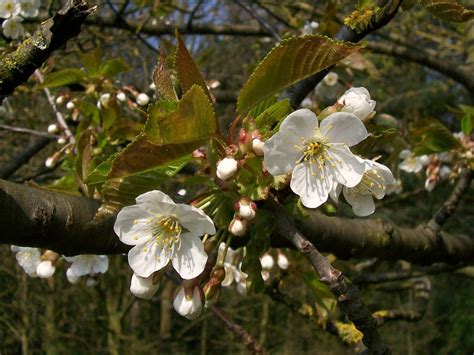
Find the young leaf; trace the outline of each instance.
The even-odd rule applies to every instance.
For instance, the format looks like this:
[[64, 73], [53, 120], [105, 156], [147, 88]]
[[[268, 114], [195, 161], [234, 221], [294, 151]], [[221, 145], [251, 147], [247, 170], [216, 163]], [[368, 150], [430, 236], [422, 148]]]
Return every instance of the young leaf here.
[[128, 66], [122, 59], [116, 58], [118, 59], [112, 59], [104, 61], [106, 62], [101, 63], [98, 71], [100, 75], [103, 75], [111, 79], [112, 79], [118, 74], [122, 72], [124, 72], [128, 70]]
[[194, 85], [198, 85], [202, 88], [204, 92], [210, 99], [210, 95], [204, 80], [196, 64], [193, 60], [184, 43], [183, 40], [176, 30], [176, 36], [178, 41], [178, 45], [176, 49], [175, 58], [175, 64], [174, 66], [177, 73], [178, 80], [181, 86], [183, 92], [188, 91]]
[[45, 76], [43, 83], [39, 84], [39, 88], [49, 88], [63, 86], [71, 84], [75, 84], [80, 82], [84, 79], [85, 75], [83, 71], [77, 68], [66, 68], [51, 73]]
[[474, 18], [474, 11], [466, 9], [455, 0], [419, 0], [420, 4], [428, 11], [434, 16], [439, 18], [451, 22], [465, 22], [470, 20]]
[[179, 102], [176, 110], [172, 112], [165, 112], [161, 109], [155, 109], [152, 107], [149, 111], [149, 116], [144, 131], [148, 140], [152, 143], [160, 145], [185, 143], [204, 139], [210, 137], [216, 132], [217, 126], [215, 114], [211, 103], [201, 87], [194, 84], [185, 94]]
[[286, 116], [292, 112], [292, 108], [289, 100], [285, 99], [276, 103], [268, 108], [258, 116], [255, 120], [257, 127], [260, 132], [265, 137], [271, 135], [272, 132]]
[[153, 80], [156, 86], [158, 92], [161, 96], [163, 98], [170, 101], [178, 101], [178, 98], [174, 88], [168, 68], [166, 63], [166, 59], [162, 51], [159, 60], [154, 70], [153, 75]]
[[335, 64], [350, 54], [360, 49], [361, 46], [346, 42], [335, 41], [323, 36], [317, 35], [307, 35], [303, 37], [294, 37], [283, 41], [268, 54], [254, 71], [240, 93], [237, 104], [237, 113], [244, 114], [260, 102], [270, 96], [299, 81]]
[[453, 135], [449, 129], [440, 122], [434, 119], [427, 119], [419, 125], [412, 127], [411, 134], [419, 140], [414, 150], [415, 155], [419, 156], [420, 155], [429, 154], [447, 151], [459, 146], [459, 142]]

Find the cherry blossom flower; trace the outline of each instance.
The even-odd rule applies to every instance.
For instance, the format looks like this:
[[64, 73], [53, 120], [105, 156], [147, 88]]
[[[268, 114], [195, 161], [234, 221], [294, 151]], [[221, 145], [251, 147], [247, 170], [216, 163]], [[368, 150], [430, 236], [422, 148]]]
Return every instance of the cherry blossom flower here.
[[257, 207], [255, 203], [249, 199], [244, 197], [242, 197], [234, 206], [239, 216], [249, 221], [254, 219], [256, 215], [256, 213]]
[[160, 286], [160, 282], [155, 282], [155, 275], [153, 274], [148, 277], [144, 278], [139, 276], [134, 273], [131, 279], [130, 291], [137, 297], [143, 299], [151, 299], [158, 290]]
[[224, 181], [228, 180], [229, 179], [236, 173], [238, 169], [238, 165], [237, 161], [233, 158], [229, 157], [227, 157], [218, 162], [216, 174], [218, 178]]
[[366, 138], [368, 134], [366, 128], [358, 117], [350, 113], [338, 112], [331, 114], [324, 119], [319, 127], [317, 117], [312, 111], [305, 109], [300, 109], [289, 115], [282, 123], [278, 132], [265, 142], [264, 151], [264, 159], [267, 170], [273, 175], [280, 175], [292, 171], [291, 188], [301, 199], [302, 204], [309, 208], [316, 208], [326, 201], [336, 182], [349, 187], [355, 187], [361, 180], [366, 166], [348, 149]]
[[38, 15], [40, 4], [41, 6], [41, 1], [39, 0], [20, 0], [21, 10], [20, 14], [24, 17], [35, 17]]
[[41, 254], [38, 248], [10, 246], [12, 251], [16, 252], [15, 256], [17, 261], [19, 265], [28, 275], [32, 277], [36, 277], [36, 270], [37, 266], [41, 263]]
[[414, 156], [414, 153], [409, 150], [405, 149], [400, 154], [400, 158], [403, 159], [399, 166], [401, 170], [403, 170], [409, 173], [416, 173], [420, 172], [423, 167], [429, 163], [429, 159], [428, 156], [424, 155], [417, 157]]
[[285, 254], [284, 254], [280, 252], [279, 254], [278, 252], [277, 263], [280, 269], [284, 270], [288, 269], [289, 265], [289, 261]]
[[21, 23], [22, 19], [18, 17], [13, 17], [5, 20], [2, 24], [3, 32], [4, 36], [9, 38], [16, 39], [24, 33], [24, 29]]
[[171, 261], [174, 268], [183, 279], [191, 279], [197, 277], [204, 269], [207, 259], [207, 255], [204, 249], [200, 236], [215, 233], [215, 228], [211, 219], [199, 209], [185, 204], [177, 204], [168, 196], [157, 189], [143, 194], [136, 198], [137, 204], [125, 207], [118, 213], [114, 228], [115, 232], [123, 243], [134, 246], [128, 253], [129, 265], [138, 276], [146, 277], [163, 268]]
[[265, 254], [260, 258], [260, 262], [263, 269], [267, 269], [268, 270], [272, 269], [274, 265], [274, 261], [273, 257], [269, 254]]
[[74, 279], [74, 277], [81, 277], [87, 275], [94, 275], [100, 273], [104, 273], [108, 270], [109, 262], [107, 255], [78, 255], [71, 257], [65, 257], [65, 261], [72, 263], [72, 264], [68, 270], [71, 279]]
[[360, 217], [365, 217], [375, 212], [375, 206], [373, 198], [381, 199], [385, 196], [386, 190], [386, 186], [389, 184], [394, 184], [395, 180], [390, 170], [386, 166], [371, 160], [366, 160], [364, 161], [366, 168], [364, 174], [360, 183], [353, 188], [343, 187], [343, 194], [346, 200], [352, 207], [354, 214]]
[[177, 313], [191, 320], [197, 319], [201, 315], [203, 308], [203, 301], [198, 287], [194, 287], [193, 291], [188, 293], [183, 287], [181, 287], [173, 302], [173, 306]]
[[55, 268], [56, 269], [51, 260], [46, 260], [39, 263], [36, 269], [36, 273], [39, 278], [49, 278], [53, 276], [55, 272]]
[[346, 91], [338, 100], [338, 104], [343, 105], [342, 111], [354, 114], [362, 120], [366, 119], [368, 117], [373, 113], [376, 105], [376, 101], [371, 100], [369, 91], [363, 87], [358, 87], [356, 88], [352, 88]]
[[230, 223], [228, 229], [228, 230], [232, 235], [241, 237], [245, 235], [247, 232], [247, 226], [248, 224], [247, 220], [239, 217], [235, 217]]
[[4, 18], [7, 19], [11, 17], [15, 17], [19, 15], [21, 10], [20, 2], [17, 0], [3, 0], [1, 1], [0, 2], [0, 18]]

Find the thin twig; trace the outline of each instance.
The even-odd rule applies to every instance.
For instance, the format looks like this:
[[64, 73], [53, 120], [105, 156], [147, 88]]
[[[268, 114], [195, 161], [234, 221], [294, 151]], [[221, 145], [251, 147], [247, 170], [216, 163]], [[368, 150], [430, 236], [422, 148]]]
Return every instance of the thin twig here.
[[327, 285], [337, 298], [339, 304], [344, 310], [349, 320], [353, 322], [356, 328], [363, 333], [363, 342], [373, 354], [389, 354], [390, 350], [382, 341], [377, 329], [377, 324], [368, 308], [362, 301], [358, 288], [352, 284], [347, 284], [341, 271], [334, 268], [326, 257], [322, 255], [308, 239], [300, 233], [288, 216], [282, 206], [273, 201], [269, 201], [269, 207], [275, 214], [276, 230], [293, 244], [309, 261], [318, 273], [321, 282]]
[[261, 17], [250, 7], [243, 2], [239, 0], [234, 0], [234, 1], [254, 18], [258, 21], [261, 26], [270, 32], [275, 39], [276, 41], [280, 42], [281, 38], [278, 32], [267, 22]]
[[208, 307], [227, 327], [230, 330], [237, 336], [242, 339], [242, 340], [245, 345], [252, 353], [256, 354], [260, 354], [264, 353], [263, 349], [257, 343], [254, 337], [239, 325], [233, 322], [225, 312], [219, 308], [214, 305]]
[[473, 175], [472, 170], [468, 170], [463, 172], [460, 176], [456, 185], [451, 194], [440, 209], [436, 212], [430, 221], [428, 222], [427, 227], [433, 230], [437, 234], [440, 232], [443, 226], [454, 212], [460, 201], [463, 196], [469, 188]]
[[47, 137], [52, 139], [57, 138], [59, 137], [55, 135], [54, 135], [44, 132], [37, 131], [25, 128], [12, 126], [0, 124], [0, 129], [6, 130], [14, 132], [28, 134], [36, 136]]

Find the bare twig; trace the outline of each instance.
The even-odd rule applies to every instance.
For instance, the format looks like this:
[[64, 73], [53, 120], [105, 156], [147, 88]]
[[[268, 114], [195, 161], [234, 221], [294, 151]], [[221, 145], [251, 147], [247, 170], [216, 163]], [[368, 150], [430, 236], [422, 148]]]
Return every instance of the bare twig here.
[[234, 0], [234, 1], [254, 18], [258, 21], [261, 26], [272, 34], [276, 41], [280, 42], [281, 38], [278, 32], [269, 24], [261, 17], [250, 7], [242, 1], [238, 0]]
[[377, 329], [377, 324], [366, 305], [362, 301], [357, 287], [351, 284], [346, 283], [342, 272], [334, 268], [330, 263], [314, 246], [314, 245], [301, 234], [287, 215], [282, 206], [271, 202], [270, 207], [275, 214], [276, 229], [290, 241], [309, 261], [318, 273], [321, 282], [327, 285], [337, 298], [339, 304], [344, 310], [349, 320], [353, 322], [357, 329], [364, 333], [363, 342], [373, 354], [389, 354], [390, 350], [382, 341]]
[[42, 132], [25, 128], [6, 125], [0, 124], [0, 129], [6, 130], [14, 132], [27, 134], [36, 136], [45, 137], [53, 139], [59, 137], [45, 132]]
[[472, 171], [469, 170], [462, 173], [459, 178], [457, 183], [451, 194], [440, 209], [436, 212], [430, 221], [428, 222], [427, 227], [434, 231], [437, 235], [440, 232], [443, 226], [454, 212], [460, 201], [463, 196], [469, 188], [473, 175]]
[[242, 340], [245, 345], [252, 353], [256, 354], [260, 354], [264, 352], [260, 345], [256, 341], [254, 337], [239, 325], [233, 322], [225, 312], [219, 308], [212, 304], [209, 308], [227, 327], [230, 330], [237, 336], [242, 339]]

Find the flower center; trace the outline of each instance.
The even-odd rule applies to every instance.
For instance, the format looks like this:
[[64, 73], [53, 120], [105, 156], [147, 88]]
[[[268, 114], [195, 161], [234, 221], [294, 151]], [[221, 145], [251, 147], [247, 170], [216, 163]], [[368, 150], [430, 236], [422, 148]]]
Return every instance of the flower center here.
[[176, 243], [179, 242], [179, 238], [181, 233], [181, 227], [178, 220], [175, 216], [159, 216], [161, 217], [151, 219], [149, 222], [151, 225], [151, 235], [155, 238], [157, 243], [162, 243], [171, 246]]
[[323, 157], [323, 154], [325, 150], [325, 147], [323, 143], [316, 141], [311, 141], [306, 147], [306, 149], [303, 155], [303, 160], [310, 160], [311, 158], [320, 159]]
[[353, 188], [356, 193], [368, 193], [377, 195], [383, 192], [383, 184], [384, 180], [382, 176], [378, 172], [377, 170], [373, 169], [365, 172], [362, 179], [360, 184]]

